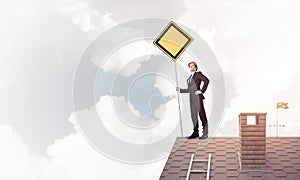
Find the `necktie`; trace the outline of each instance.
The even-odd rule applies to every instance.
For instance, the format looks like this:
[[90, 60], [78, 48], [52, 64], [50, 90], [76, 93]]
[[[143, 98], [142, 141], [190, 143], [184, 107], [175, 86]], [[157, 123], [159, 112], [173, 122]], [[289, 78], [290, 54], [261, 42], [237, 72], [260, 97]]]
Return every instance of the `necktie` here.
[[188, 79], [188, 84], [190, 84], [191, 83], [192, 75], [190, 75]]

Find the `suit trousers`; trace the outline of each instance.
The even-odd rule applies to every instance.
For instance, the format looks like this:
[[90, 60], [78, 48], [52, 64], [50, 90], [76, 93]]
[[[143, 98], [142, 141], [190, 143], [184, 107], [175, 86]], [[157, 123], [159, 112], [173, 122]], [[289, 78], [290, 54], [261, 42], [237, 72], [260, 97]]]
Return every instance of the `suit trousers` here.
[[194, 100], [190, 102], [191, 116], [193, 123], [194, 127], [194, 131], [199, 132], [198, 127], [199, 127], [198, 120], [198, 113], [202, 123], [203, 134], [208, 134], [208, 127], [206, 113], [204, 107], [203, 100], [204, 99], [199, 97], [195, 100], [193, 97]]

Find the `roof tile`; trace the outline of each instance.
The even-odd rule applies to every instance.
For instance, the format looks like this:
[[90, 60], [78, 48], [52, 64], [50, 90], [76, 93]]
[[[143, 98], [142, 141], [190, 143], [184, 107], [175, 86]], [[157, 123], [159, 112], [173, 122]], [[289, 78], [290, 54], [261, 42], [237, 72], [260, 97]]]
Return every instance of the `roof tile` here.
[[[208, 153], [212, 154], [210, 175], [210, 179], [269, 179], [300, 179], [300, 137], [266, 137], [266, 163], [265, 168], [255, 171], [252, 170], [248, 171], [240, 170], [237, 152], [239, 149], [239, 137], [216, 137], [203, 141], [196, 139], [191, 140], [184, 138], [177, 138], [160, 178], [162, 180], [170, 180], [185, 179], [190, 160], [192, 153], [195, 153], [195, 159], [208, 159]], [[204, 173], [191, 173], [190, 180], [199, 178], [204, 179], [207, 175]], [[193, 168], [196, 169], [206, 169], [207, 165], [206, 163], [200, 164], [194, 163]]]

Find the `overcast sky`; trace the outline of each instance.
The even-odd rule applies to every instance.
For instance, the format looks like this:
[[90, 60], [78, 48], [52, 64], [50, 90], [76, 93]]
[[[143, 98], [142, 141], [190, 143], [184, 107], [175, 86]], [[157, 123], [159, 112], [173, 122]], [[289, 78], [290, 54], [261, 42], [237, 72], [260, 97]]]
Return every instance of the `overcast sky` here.
[[[84, 139], [75, 122], [72, 98], [72, 85], [75, 71], [81, 57], [91, 42], [102, 33], [117, 24], [135, 19], [154, 17], [172, 20], [188, 27], [199, 34], [206, 42], [215, 54], [222, 68], [226, 90], [226, 105], [221, 127], [218, 132], [219, 136], [238, 136], [237, 119], [239, 112], [267, 112], [267, 125], [275, 123], [276, 115], [276, 101], [289, 102], [289, 109], [279, 109], [279, 122], [286, 125], [278, 131], [281, 136], [299, 136], [300, 124], [296, 122], [300, 114], [300, 66], [299, 59], [300, 25], [298, 21], [300, 17], [298, 1], [285, 1], [281, 0], [267, 1], [194, 1], [190, 0], [180, 1], [139, 1], [135, 0], [123, 1], [46, 0], [42, 1], [34, 0], [23, 1], [19, 0], [1, 2], [0, 11], [0, 49], [0, 179], [47, 179], [51, 180], [62, 179], [66, 180], [83, 179], [158, 179], [167, 158], [149, 164], [137, 165], [125, 164], [111, 160], [100, 154]], [[208, 97], [205, 101], [209, 112], [213, 95], [208, 93]], [[173, 85], [166, 85], [159, 89], [174, 95], [169, 89]], [[275, 128], [267, 128], [267, 136], [275, 136]], [[172, 123], [167, 121], [164, 128]], [[129, 135], [126, 140], [133, 141]], [[145, 49], [140, 51], [148, 54]], [[110, 173], [116, 170], [120, 173]], [[128, 75], [126, 71], [124, 76]]]

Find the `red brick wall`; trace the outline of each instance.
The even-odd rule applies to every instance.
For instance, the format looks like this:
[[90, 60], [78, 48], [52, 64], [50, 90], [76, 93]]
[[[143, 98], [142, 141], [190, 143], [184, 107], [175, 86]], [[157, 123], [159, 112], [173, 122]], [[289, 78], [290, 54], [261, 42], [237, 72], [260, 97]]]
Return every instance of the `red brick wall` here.
[[[239, 126], [240, 146], [240, 150], [241, 164], [243, 169], [246, 168], [261, 168], [265, 167], [266, 155], [266, 113], [240, 113], [239, 118]], [[254, 125], [247, 125], [247, 116], [255, 116], [256, 118], [256, 124]]]

